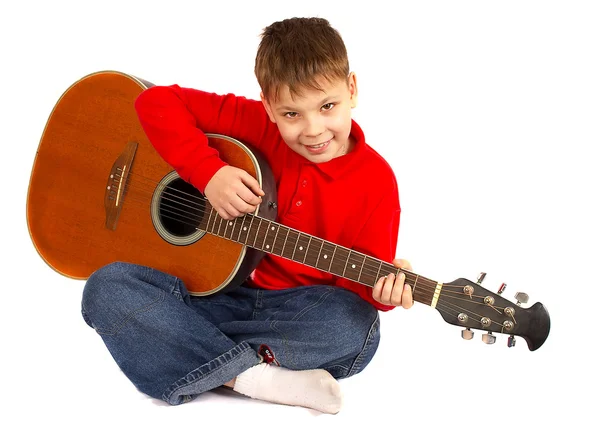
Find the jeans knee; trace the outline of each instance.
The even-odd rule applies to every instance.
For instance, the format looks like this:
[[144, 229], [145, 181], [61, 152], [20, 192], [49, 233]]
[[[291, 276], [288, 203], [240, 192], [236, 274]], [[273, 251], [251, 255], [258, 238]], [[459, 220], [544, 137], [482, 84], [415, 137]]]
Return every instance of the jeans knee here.
[[[341, 324], [336, 326], [340, 334], [334, 334], [334, 337], [342, 342], [349, 337], [355, 337], [354, 344], [360, 344], [372, 331], [374, 322], [378, 319], [378, 311], [370, 304], [352, 292], [344, 290], [340, 292], [334, 299], [335, 303], [335, 310], [331, 310], [339, 320]], [[370, 334], [373, 336], [378, 336], [378, 330], [376, 334]]]
[[335, 378], [345, 378], [358, 373], [364, 369], [373, 358], [379, 345], [380, 337], [380, 321], [378, 311], [370, 304], [351, 292], [345, 292], [336, 298], [336, 312], [339, 323], [335, 325], [335, 329], [331, 334], [331, 347], [340, 353], [339, 359], [329, 364], [326, 368]]
[[380, 340], [380, 320], [378, 314], [376, 318], [372, 323], [367, 336], [364, 341], [359, 354], [355, 358], [351, 366], [347, 377], [360, 373], [372, 360], [378, 348]]
[[152, 277], [147, 274], [151, 269], [136, 265], [120, 262], [116, 262], [107, 265], [94, 272], [88, 279], [84, 287], [82, 298], [82, 315], [87, 324], [100, 333], [109, 335], [114, 334], [133, 316], [142, 310], [151, 308], [153, 304], [159, 303], [166, 292], [158, 289], [146, 281]]

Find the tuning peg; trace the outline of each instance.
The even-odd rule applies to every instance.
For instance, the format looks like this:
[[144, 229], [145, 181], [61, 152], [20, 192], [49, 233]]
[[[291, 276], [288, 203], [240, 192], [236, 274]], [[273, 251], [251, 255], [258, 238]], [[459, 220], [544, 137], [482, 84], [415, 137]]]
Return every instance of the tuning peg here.
[[481, 284], [485, 278], [487, 274], [485, 272], [481, 272], [478, 277], [477, 282], [477, 284]]
[[473, 331], [470, 330], [470, 328], [467, 328], [462, 330], [462, 338], [466, 340], [470, 340], [472, 339], [474, 335]]
[[483, 334], [482, 337], [482, 341], [487, 344], [494, 344], [496, 340], [496, 337], [490, 332], [486, 333], [488, 334]]
[[512, 336], [509, 336], [507, 344], [509, 348], [515, 346], [516, 342], [514, 335], [510, 335]]
[[529, 296], [525, 293], [521, 292], [517, 292], [515, 295], [515, 299], [517, 300], [516, 304], [520, 306], [521, 304], [525, 304], [528, 302]]
[[499, 288], [497, 293], [501, 295], [504, 291], [505, 290], [507, 285], [505, 284], [507, 283], [502, 283], [500, 287]]

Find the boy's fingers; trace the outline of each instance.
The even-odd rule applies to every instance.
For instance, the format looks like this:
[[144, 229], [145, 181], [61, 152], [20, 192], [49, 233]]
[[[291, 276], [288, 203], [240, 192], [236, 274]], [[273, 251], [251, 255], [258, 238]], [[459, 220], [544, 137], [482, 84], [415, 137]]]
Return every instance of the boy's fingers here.
[[[246, 204], [253, 206], [255, 206], [261, 203], [261, 198], [257, 196], [253, 193], [251, 189], [242, 184], [237, 191], [237, 196]], [[241, 211], [243, 209], [237, 208]]]
[[261, 189], [260, 185], [256, 179], [246, 172], [242, 171], [241, 179], [244, 184], [257, 196], [260, 197], [265, 195], [264, 191]]
[[403, 300], [403, 288], [405, 280], [405, 273], [400, 273], [396, 278], [394, 282], [394, 286], [390, 300], [393, 305], [400, 305]]
[[373, 297], [376, 301], [381, 302], [381, 292], [385, 278], [386, 277], [381, 277], [377, 282], [374, 287], [373, 292]]
[[382, 300], [383, 300], [385, 304], [392, 304], [392, 295], [394, 291], [394, 288], [395, 274], [389, 274], [385, 279], [384, 285], [382, 291]]
[[411, 286], [407, 284], [404, 284], [404, 288], [402, 290], [402, 307], [406, 309], [408, 309], [412, 307], [414, 303], [414, 299], [413, 301]]
[[411, 271], [413, 269], [411, 264], [408, 260], [404, 259], [394, 259], [392, 263], [395, 266], [398, 268], [405, 269]]

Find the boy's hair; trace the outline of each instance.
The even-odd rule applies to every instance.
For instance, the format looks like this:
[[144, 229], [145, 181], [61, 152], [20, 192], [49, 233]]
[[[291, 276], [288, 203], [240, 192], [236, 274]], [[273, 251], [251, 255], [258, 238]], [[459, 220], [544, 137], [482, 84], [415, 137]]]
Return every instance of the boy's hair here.
[[255, 64], [255, 74], [265, 99], [277, 100], [280, 88], [287, 85], [293, 98], [300, 95], [305, 88], [322, 89], [319, 85], [318, 79], [323, 78], [330, 82], [340, 79], [346, 79], [349, 74], [349, 65], [346, 47], [338, 31], [331, 27], [328, 21], [322, 18], [290, 18], [272, 24], [264, 29], [257, 53]]

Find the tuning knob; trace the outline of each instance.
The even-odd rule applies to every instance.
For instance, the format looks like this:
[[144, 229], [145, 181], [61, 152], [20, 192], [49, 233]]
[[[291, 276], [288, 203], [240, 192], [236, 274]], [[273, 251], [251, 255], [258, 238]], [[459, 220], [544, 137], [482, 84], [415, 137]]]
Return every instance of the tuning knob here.
[[486, 333], [488, 334], [483, 334], [482, 337], [482, 341], [487, 344], [494, 344], [496, 340], [496, 337], [490, 332]]
[[485, 278], [487, 274], [485, 272], [481, 272], [478, 277], [477, 280], [477, 284], [481, 284]]
[[505, 290], [507, 285], [505, 284], [507, 283], [502, 283], [500, 287], [499, 288], [497, 293], [501, 295], [504, 291]]
[[466, 340], [470, 340], [472, 339], [474, 335], [473, 331], [470, 330], [470, 328], [467, 328], [462, 330], [462, 338]]
[[515, 346], [516, 342], [514, 335], [510, 335], [512, 336], [509, 336], [507, 344], [509, 348]]
[[525, 304], [528, 302], [529, 296], [525, 293], [521, 292], [517, 292], [515, 295], [515, 299], [517, 300], [516, 304], [520, 306], [521, 304]]

